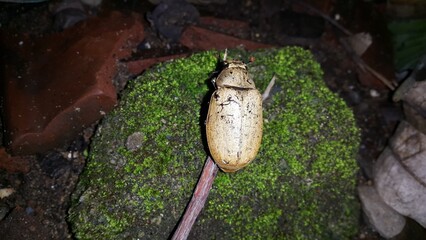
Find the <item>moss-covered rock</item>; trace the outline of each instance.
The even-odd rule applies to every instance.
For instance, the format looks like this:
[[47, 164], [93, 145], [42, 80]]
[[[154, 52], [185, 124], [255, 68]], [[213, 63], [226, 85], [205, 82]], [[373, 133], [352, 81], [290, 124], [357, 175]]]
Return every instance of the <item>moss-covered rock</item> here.
[[[322, 79], [322, 71], [309, 52], [296, 47], [247, 53], [237, 50], [229, 52], [230, 58], [248, 59], [252, 55], [256, 60], [248, 66], [258, 88], [262, 93], [273, 75], [277, 76], [276, 86], [272, 92], [272, 98], [264, 104], [264, 136], [260, 151], [256, 159], [245, 169], [233, 174], [220, 172], [215, 180], [207, 203], [192, 231], [190, 238], [195, 239], [348, 239], [356, 233], [359, 208], [355, 196], [355, 173], [358, 169], [354, 158], [359, 144], [359, 132], [355, 124], [353, 114], [341, 99], [327, 88]], [[120, 104], [100, 125], [90, 150], [90, 159], [78, 185], [69, 215], [72, 230], [78, 239], [166, 239], [174, 229], [190, 198], [207, 155], [204, 137], [204, 122], [209, 97], [213, 90], [208, 78], [215, 69], [219, 52], [204, 52], [185, 59], [180, 59], [159, 65], [131, 82], [123, 94]]]

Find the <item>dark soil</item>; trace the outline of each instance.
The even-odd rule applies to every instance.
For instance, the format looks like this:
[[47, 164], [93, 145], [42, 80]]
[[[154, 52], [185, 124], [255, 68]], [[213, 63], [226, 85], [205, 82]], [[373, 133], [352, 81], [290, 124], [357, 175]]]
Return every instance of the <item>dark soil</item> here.
[[[385, 146], [397, 123], [403, 116], [399, 106], [390, 100], [391, 92], [379, 84], [376, 89], [359, 84], [357, 68], [350, 55], [337, 42], [335, 37], [341, 33], [320, 17], [311, 15], [307, 16], [303, 6], [298, 6], [299, 12], [292, 12], [289, 3], [278, 1], [257, 1], [242, 0], [238, 1], [228, 1], [228, 5], [212, 4], [197, 7], [201, 16], [213, 16], [218, 18], [242, 20], [250, 23], [251, 31], [245, 38], [278, 46], [293, 45], [301, 45], [311, 50], [323, 67], [325, 74], [325, 80], [330, 88], [341, 96], [353, 110], [359, 126], [362, 130], [362, 143], [357, 160], [360, 167], [358, 176], [359, 182], [371, 181], [373, 163]], [[85, 163], [83, 151], [89, 143], [93, 126], [75, 140], [71, 146], [66, 146], [62, 149], [56, 149], [42, 155], [25, 157], [30, 167], [27, 173], [0, 170], [0, 188], [11, 187], [17, 191], [9, 197], [0, 200], [0, 215], [6, 214], [0, 222], [0, 239], [67, 239], [72, 238], [66, 219], [71, 194]], [[2, 35], [12, 31], [41, 35], [55, 32], [53, 21], [48, 9], [48, 3], [28, 4], [9, 4], [1, 3], [0, 8], [0, 19]], [[135, 12], [143, 14], [153, 10], [154, 6], [144, 1], [106, 1], [98, 14], [113, 10], [118, 10], [128, 14]], [[151, 41], [158, 47], [144, 53], [154, 56], [170, 55], [175, 51], [191, 51], [176, 44], [169, 50], [163, 50], [165, 40], [151, 33]], [[367, 226], [363, 219], [359, 219], [360, 231], [353, 239], [382, 239]], [[351, 13], [344, 4], [336, 4], [332, 12], [340, 12], [345, 23], [345, 14], [349, 17]], [[147, 31], [153, 33], [146, 21]], [[372, 91], [379, 93], [376, 97], [372, 97]]]

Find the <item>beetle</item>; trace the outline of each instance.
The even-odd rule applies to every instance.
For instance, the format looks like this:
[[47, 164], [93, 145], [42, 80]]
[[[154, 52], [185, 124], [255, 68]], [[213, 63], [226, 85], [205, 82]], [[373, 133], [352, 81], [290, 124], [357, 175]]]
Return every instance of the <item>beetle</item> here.
[[226, 60], [227, 52], [225, 51], [224, 60], [224, 67], [213, 82], [216, 88], [215, 92], [211, 96], [206, 122], [206, 131], [207, 141], [211, 156], [219, 167], [225, 172], [235, 172], [249, 164], [256, 156], [259, 150], [261, 143], [263, 127], [262, 100], [262, 96], [256, 88], [253, 79], [249, 76], [247, 65], [241, 61], [237, 60]]

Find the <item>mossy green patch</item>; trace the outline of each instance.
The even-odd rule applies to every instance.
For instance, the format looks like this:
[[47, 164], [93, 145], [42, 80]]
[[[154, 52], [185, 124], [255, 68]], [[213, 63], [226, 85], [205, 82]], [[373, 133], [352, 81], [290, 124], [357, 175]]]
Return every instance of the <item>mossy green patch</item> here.
[[[342, 100], [325, 86], [319, 64], [315, 62], [310, 52], [297, 47], [249, 52], [231, 50], [230, 58], [246, 59], [253, 55], [257, 61], [249, 64], [249, 69], [261, 93], [274, 75], [278, 78], [270, 99], [264, 103], [264, 134], [261, 149], [256, 159], [245, 169], [233, 174], [220, 172], [215, 180], [208, 201], [191, 234], [194, 239], [348, 239], [356, 233], [359, 208], [354, 196], [356, 164], [355, 157], [359, 142], [359, 132], [352, 113]], [[208, 98], [212, 91], [209, 78], [217, 65], [218, 52], [203, 52], [190, 57], [161, 64], [129, 83], [117, 108], [105, 118], [93, 140], [88, 164], [81, 177], [70, 212], [69, 219], [76, 237], [80, 239], [119, 239], [128, 238], [151, 239], [166, 239], [174, 229], [190, 198], [206, 157], [204, 142], [204, 121]], [[135, 149], [129, 147], [129, 136], [140, 132], [140, 147]]]

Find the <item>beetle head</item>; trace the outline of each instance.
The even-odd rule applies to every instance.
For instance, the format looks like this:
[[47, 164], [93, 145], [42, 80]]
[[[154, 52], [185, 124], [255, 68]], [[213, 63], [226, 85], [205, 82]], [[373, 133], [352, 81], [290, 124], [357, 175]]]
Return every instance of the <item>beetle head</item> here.
[[246, 64], [240, 61], [236, 60], [230, 60], [228, 61], [224, 61], [224, 67], [218, 76], [216, 80], [216, 85], [218, 88], [225, 87], [237, 88], [246, 89], [254, 89], [255, 85], [253, 81], [249, 76]]

